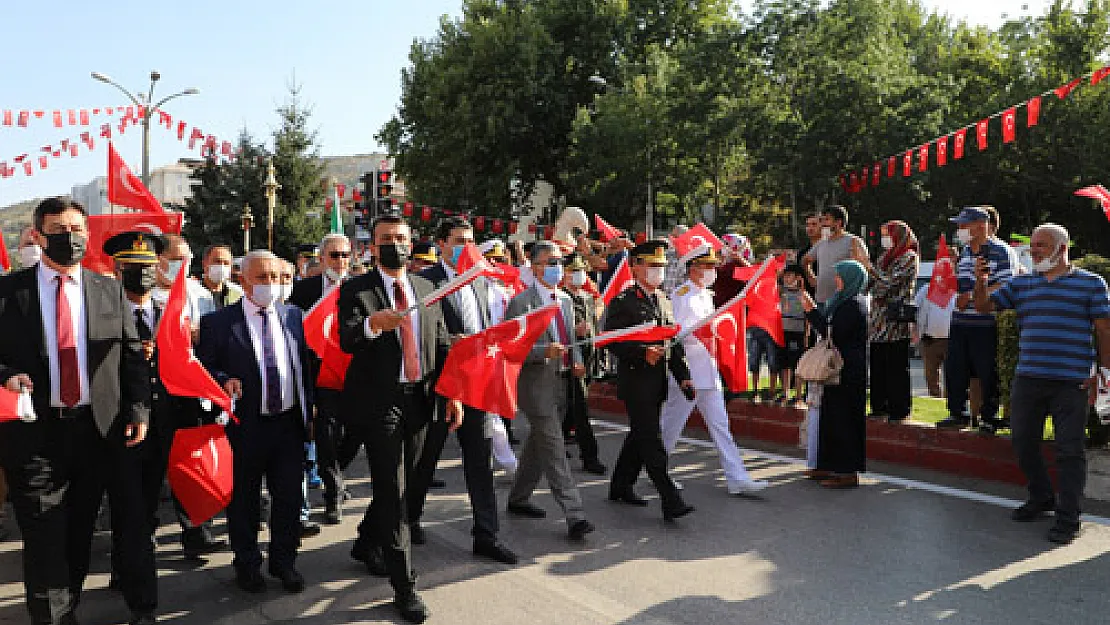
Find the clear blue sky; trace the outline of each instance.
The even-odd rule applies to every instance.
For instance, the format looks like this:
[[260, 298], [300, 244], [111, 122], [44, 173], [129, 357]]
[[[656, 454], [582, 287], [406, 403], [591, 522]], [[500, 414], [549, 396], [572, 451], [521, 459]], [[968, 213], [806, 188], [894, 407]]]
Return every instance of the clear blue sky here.
[[[126, 98], [110, 86], [91, 80], [90, 71], [103, 72], [133, 91], [146, 89], [151, 68], [163, 74], [155, 98], [195, 85], [202, 94], [183, 97], [166, 106], [169, 113], [223, 139], [233, 140], [241, 128], [248, 127], [257, 137], [268, 138], [278, 120], [273, 110], [286, 99], [286, 85], [295, 77], [312, 111], [324, 155], [367, 153], [379, 148], [373, 136], [394, 112], [400, 93], [400, 75], [413, 39], [433, 37], [441, 15], [458, 16], [462, 0], [319, 0], [315, 2], [280, 0], [195, 0], [188, 2], [41, 0], [28, 2], [6, 2], [0, 20], [0, 38], [6, 51], [0, 82], [0, 109], [46, 109], [47, 116], [25, 128], [0, 126], [0, 162], [25, 152], [35, 154], [41, 146], [79, 137], [82, 127], [53, 128], [48, 114], [52, 109], [90, 108], [122, 104]], [[35, 197], [68, 193], [72, 185], [86, 182], [106, 171], [107, 148], [99, 139], [95, 151], [50, 161], [48, 170], [27, 178], [18, 167], [15, 177], [0, 180], [0, 206]], [[1048, 0], [925, 0], [926, 5], [974, 22], [997, 25], [1001, 14], [1020, 15], [1023, 3], [1039, 14]], [[152, 168], [193, 154], [168, 131], [152, 128]], [[132, 126], [115, 144], [136, 174], [141, 169], [141, 131]]]

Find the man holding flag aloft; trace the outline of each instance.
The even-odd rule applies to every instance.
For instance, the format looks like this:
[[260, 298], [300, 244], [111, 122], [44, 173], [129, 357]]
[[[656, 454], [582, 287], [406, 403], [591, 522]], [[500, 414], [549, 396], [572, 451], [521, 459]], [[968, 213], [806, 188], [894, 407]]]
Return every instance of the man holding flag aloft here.
[[[641, 469], [645, 468], [661, 497], [664, 518], [670, 522], [695, 510], [685, 502], [667, 471], [667, 459], [660, 432], [660, 412], [668, 392], [668, 368], [681, 392], [691, 401], [696, 395], [681, 343], [627, 341], [612, 344], [610, 348], [619, 359], [617, 381], [618, 396], [626, 405], [630, 428], [613, 471], [608, 499], [638, 506], [647, 506], [647, 501], [635, 493], [633, 488]], [[634, 285], [614, 298], [607, 313], [605, 330], [614, 330], [651, 322], [661, 325], [673, 325], [674, 318], [670, 300], [660, 290], [668, 260], [664, 252], [667, 243], [661, 241], [649, 241], [632, 248]]]
[[[684, 397], [674, 376], [669, 376], [669, 388], [660, 419], [664, 446], [668, 454], [673, 453], [679, 437], [693, 408], [697, 405], [717, 449], [725, 475], [728, 492], [733, 495], [750, 495], [767, 488], [768, 482], [753, 480], [745, 469], [740, 453], [731, 435], [717, 359], [735, 353], [735, 349], [719, 354], [712, 339], [707, 347], [697, 333], [688, 333], [682, 341], [694, 385], [697, 391], [696, 402]], [[712, 246], [701, 244], [692, 249], [680, 250], [679, 262], [687, 265], [687, 279], [673, 293], [674, 318], [681, 327], [688, 328], [709, 317], [716, 317], [706, 327], [715, 336], [720, 325], [731, 331], [734, 338], [743, 341], [743, 314], [738, 320], [727, 305], [724, 310], [714, 311], [713, 294], [709, 289], [716, 279], [716, 268], [721, 262]], [[744, 366], [730, 370], [744, 379]], [[729, 380], [731, 387], [737, 381]]]

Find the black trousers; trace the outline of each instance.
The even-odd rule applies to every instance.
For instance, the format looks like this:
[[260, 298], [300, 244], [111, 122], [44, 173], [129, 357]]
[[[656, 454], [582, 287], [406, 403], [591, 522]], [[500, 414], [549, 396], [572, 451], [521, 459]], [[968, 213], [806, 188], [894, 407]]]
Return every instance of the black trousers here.
[[572, 427], [575, 432], [575, 439], [579, 447], [581, 458], [584, 463], [598, 461], [598, 445], [590, 422], [587, 402], [589, 382], [587, 378], [576, 378], [571, 375], [568, 379], [568, 390], [569, 396], [568, 409], [563, 425], [564, 436], [568, 435]]
[[[499, 526], [491, 457], [490, 441], [484, 435], [484, 423], [485, 413], [467, 407], [462, 425], [456, 432], [461, 449], [464, 477], [471, 505], [474, 522], [472, 533], [476, 541], [495, 541]], [[429, 486], [448, 434], [448, 426], [443, 418], [428, 424], [425, 444], [415, 467], [414, 497], [409, 501], [409, 521], [415, 523], [421, 519]], [[436, 407], [440, 415], [444, 415], [445, 403], [440, 400]]]
[[119, 513], [113, 532], [119, 534], [120, 567], [118, 571], [126, 604], [134, 612], [152, 612], [157, 606], [157, 579], [148, 518], [142, 499], [140, 457], [138, 448], [125, 448], [121, 423], [105, 438], [99, 432], [89, 409], [74, 417], [62, 419], [54, 415], [40, 415], [37, 423], [14, 424], [19, 430], [19, 445], [5, 444], [4, 467], [17, 520], [23, 537], [23, 571], [27, 607], [33, 623], [40, 624], [73, 622], [85, 578], [88, 574], [94, 525], [103, 494], [107, 488], [111, 507]]
[[352, 428], [350, 434], [363, 441], [366, 447], [374, 493], [371, 503], [358, 527], [355, 550], [376, 546], [381, 549], [389, 571], [391, 584], [398, 593], [411, 590], [417, 580], [412, 565], [409, 520], [410, 500], [416, 495], [413, 487], [415, 462], [423, 448], [432, 409], [416, 388], [404, 388], [387, 413], [366, 423]]
[[324, 497], [327, 505], [338, 505], [345, 485], [342, 459], [340, 451], [345, 439], [345, 429], [339, 415], [341, 407], [341, 394], [337, 390], [318, 388], [316, 392], [316, 414], [313, 423], [314, 438], [316, 443], [316, 458], [318, 471], [324, 486]]
[[911, 411], [912, 392], [910, 376], [909, 355], [909, 338], [901, 340], [889, 342], [871, 342], [870, 347], [870, 400], [872, 413], [889, 415], [892, 419], [900, 419], [908, 417]]
[[672, 509], [685, 504], [667, 471], [667, 456], [662, 439], [660, 425], [660, 413], [665, 397], [657, 393], [645, 392], [644, 396], [623, 398], [629, 420], [629, 430], [614, 467], [610, 485], [611, 493], [618, 494], [631, 490], [643, 467], [660, 495], [664, 509]]
[[959, 417], [963, 414], [971, 377], [979, 378], [982, 394], [982, 403], [981, 414], [984, 421], [995, 418], [999, 409], [1000, 395], [996, 357], [996, 325], [984, 327], [955, 324], [951, 325], [945, 364], [945, 381], [948, 398], [947, 404], [950, 415]]
[[264, 476], [271, 499], [270, 516], [269, 566], [272, 571], [285, 570], [294, 567], [300, 535], [300, 516], [302, 493], [304, 429], [300, 407], [272, 417], [255, 416], [228, 428], [228, 436], [234, 455], [234, 492], [227, 510], [230, 541], [235, 555], [233, 564], [238, 571], [254, 570], [261, 566], [262, 556], [258, 543], [258, 527], [260, 520], [261, 486]]

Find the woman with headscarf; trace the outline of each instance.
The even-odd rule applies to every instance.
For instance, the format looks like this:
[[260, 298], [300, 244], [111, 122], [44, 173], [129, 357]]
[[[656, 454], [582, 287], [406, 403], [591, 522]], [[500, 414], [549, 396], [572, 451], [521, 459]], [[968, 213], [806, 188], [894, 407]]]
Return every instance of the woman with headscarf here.
[[803, 293], [803, 305], [807, 318], [818, 333], [829, 338], [844, 360], [838, 385], [824, 385], [821, 395], [818, 420], [818, 437], [816, 469], [807, 472], [808, 477], [819, 479], [822, 486], [829, 488], [853, 488], [858, 486], [858, 473], [866, 470], [866, 348], [868, 336], [868, 321], [867, 304], [863, 294], [867, 280], [867, 272], [859, 262], [845, 259], [834, 266], [836, 290], [820, 310], [808, 293]]
[[918, 242], [910, 227], [904, 222], [895, 220], [882, 224], [880, 232], [884, 253], [871, 269], [872, 284], [871, 288], [872, 304], [870, 323], [870, 389], [871, 417], [887, 417], [890, 422], [904, 421], [911, 413], [911, 388], [909, 358], [913, 322], [898, 320], [891, 315], [890, 304], [913, 304], [919, 265]]

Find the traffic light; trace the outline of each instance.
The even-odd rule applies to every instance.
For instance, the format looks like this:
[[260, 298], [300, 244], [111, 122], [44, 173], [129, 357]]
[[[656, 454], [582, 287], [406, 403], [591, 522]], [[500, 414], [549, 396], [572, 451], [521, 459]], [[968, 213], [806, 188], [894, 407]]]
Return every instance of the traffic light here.
[[390, 198], [392, 193], [392, 181], [393, 175], [390, 170], [380, 170], [377, 172], [376, 183], [376, 192], [375, 197], [380, 200]]

